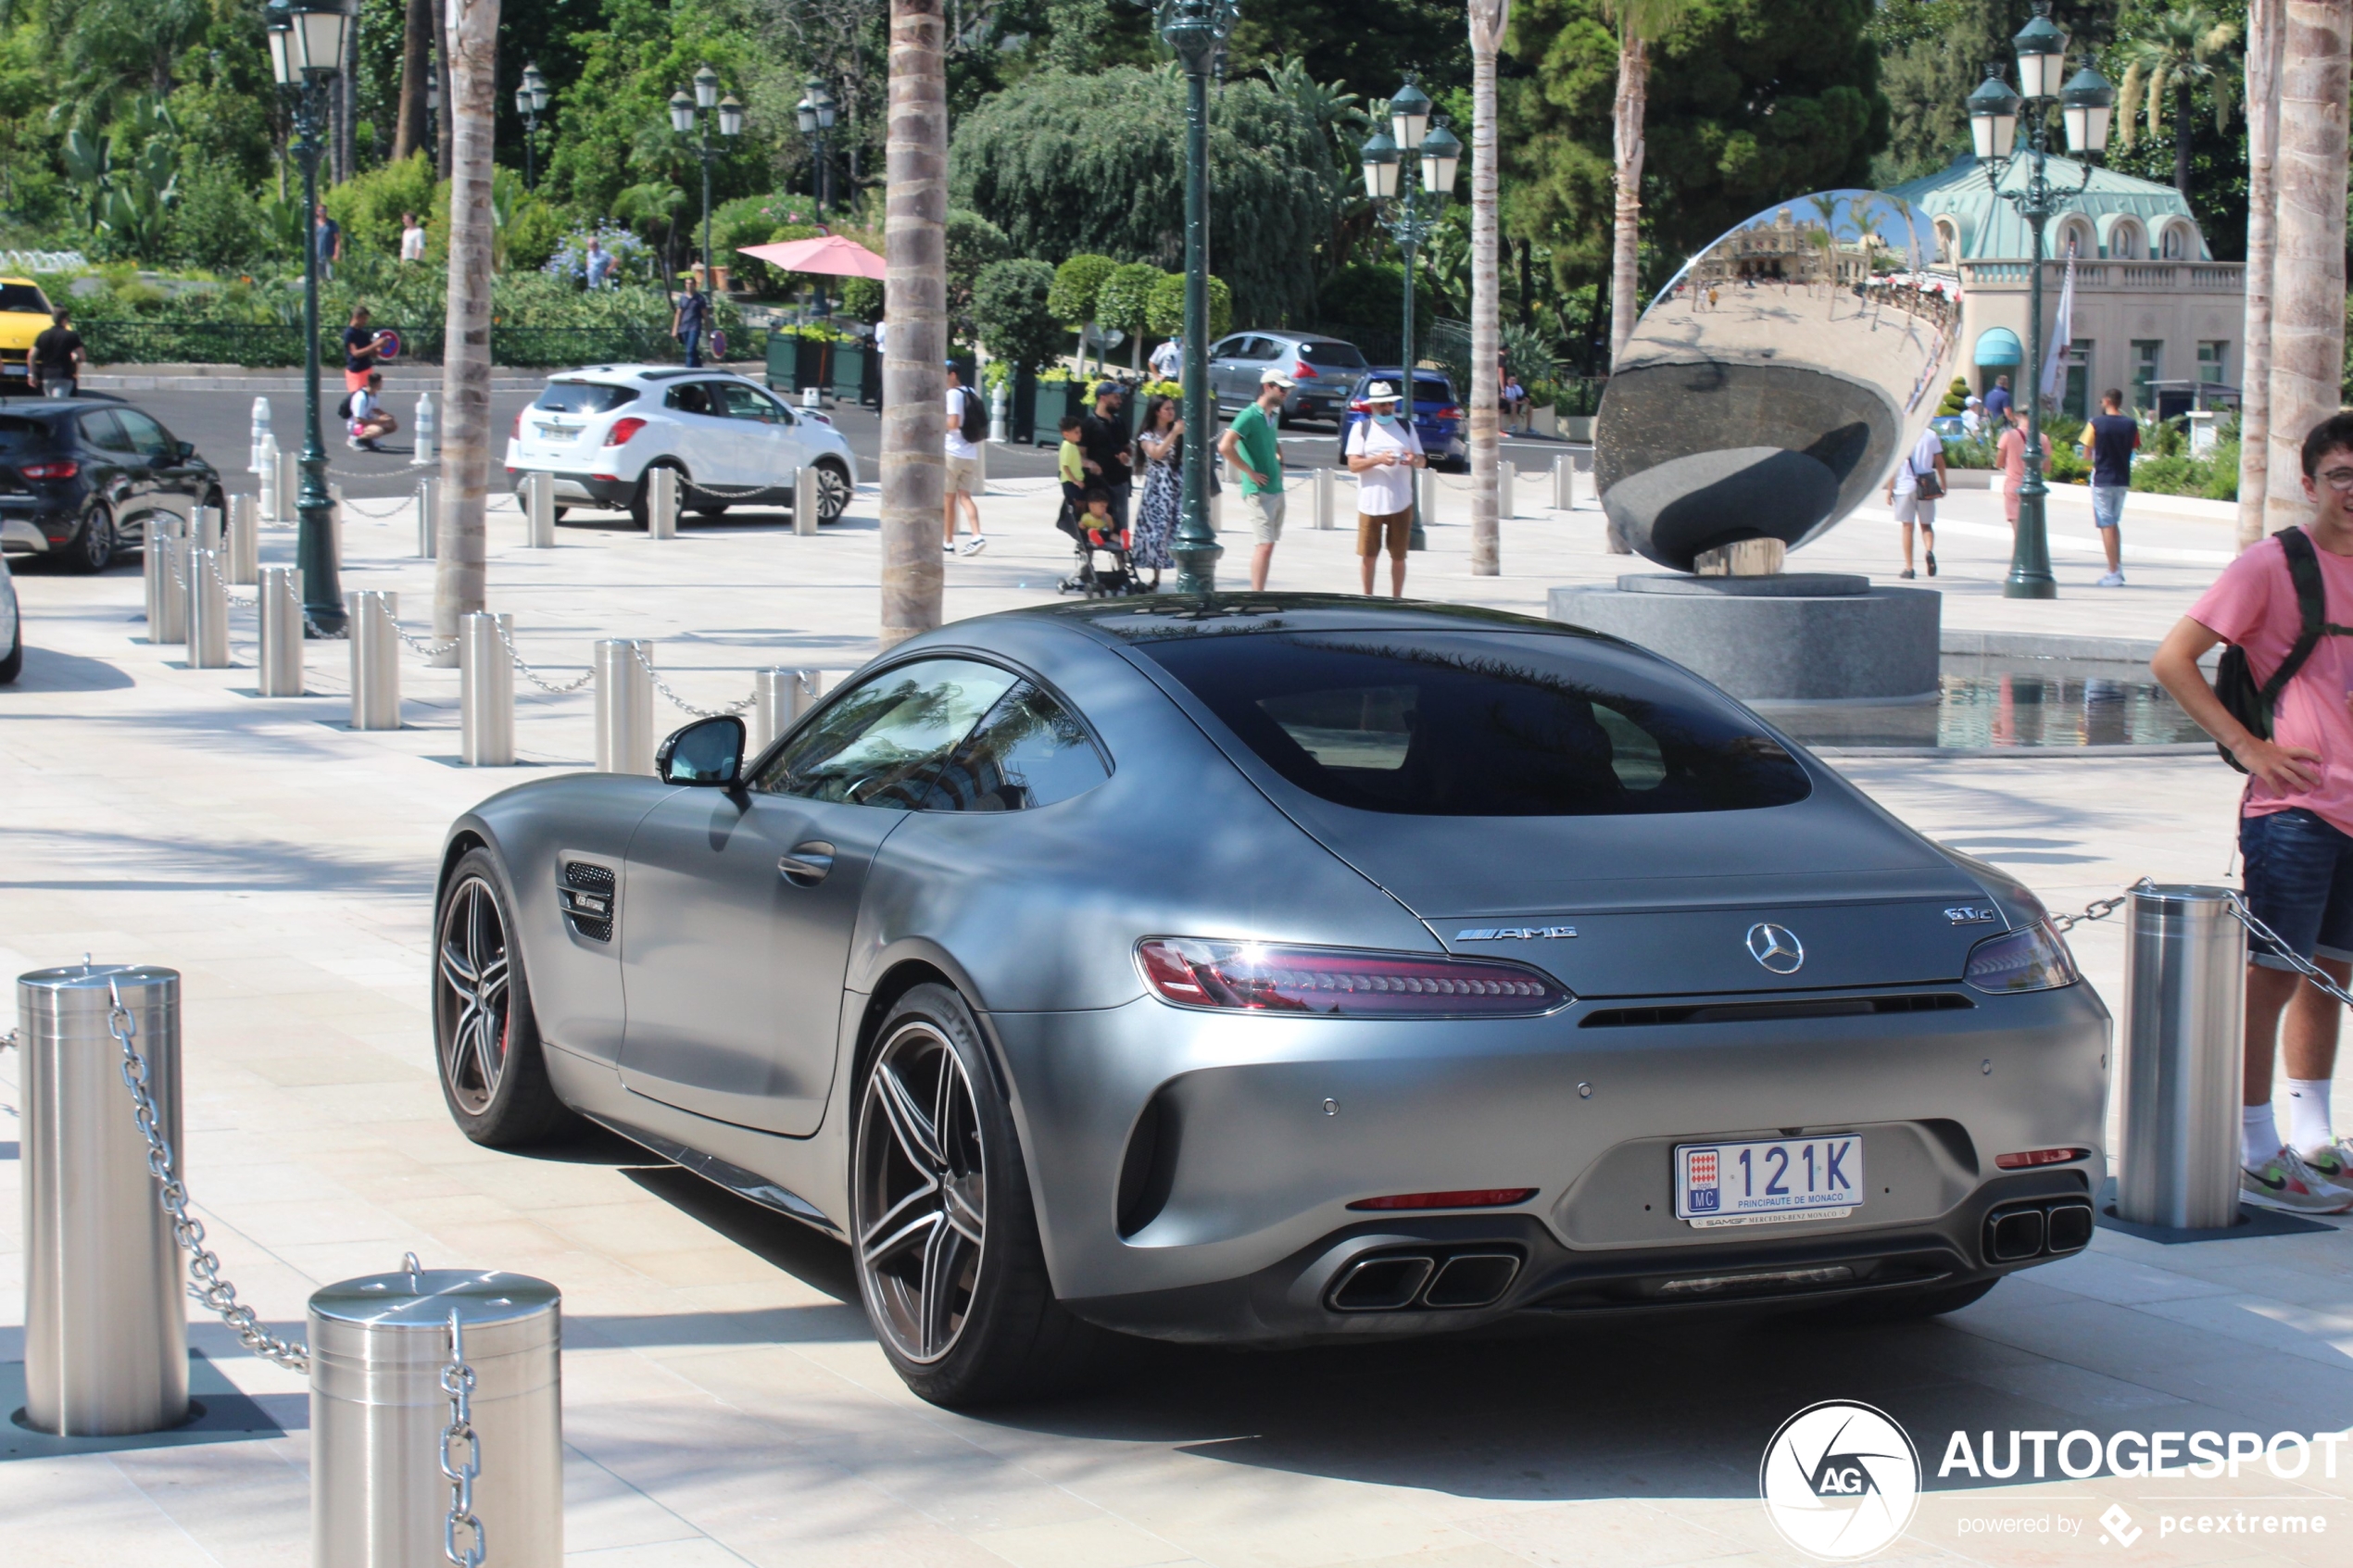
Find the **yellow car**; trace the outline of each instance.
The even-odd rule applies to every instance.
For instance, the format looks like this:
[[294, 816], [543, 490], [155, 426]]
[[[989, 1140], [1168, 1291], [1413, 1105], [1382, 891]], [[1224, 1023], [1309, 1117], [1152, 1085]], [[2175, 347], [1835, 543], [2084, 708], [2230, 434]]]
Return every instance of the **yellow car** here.
[[34, 339], [52, 325], [52, 306], [40, 287], [30, 279], [0, 278], [0, 393], [30, 389], [28, 363]]

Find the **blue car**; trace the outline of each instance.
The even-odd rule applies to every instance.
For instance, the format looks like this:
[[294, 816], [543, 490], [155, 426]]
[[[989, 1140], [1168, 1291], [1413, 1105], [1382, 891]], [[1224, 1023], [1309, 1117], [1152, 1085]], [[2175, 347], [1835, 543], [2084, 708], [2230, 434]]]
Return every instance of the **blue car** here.
[[[1414, 419], [1416, 432], [1432, 466], [1468, 471], [1466, 415], [1449, 376], [1440, 371], [1424, 370], [1416, 371], [1414, 387]], [[1384, 381], [1393, 388], [1399, 385], [1403, 375], [1399, 369], [1375, 367], [1361, 374], [1350, 391], [1347, 412], [1340, 429], [1344, 449], [1347, 436], [1371, 415], [1365, 398], [1365, 388], [1374, 381]]]

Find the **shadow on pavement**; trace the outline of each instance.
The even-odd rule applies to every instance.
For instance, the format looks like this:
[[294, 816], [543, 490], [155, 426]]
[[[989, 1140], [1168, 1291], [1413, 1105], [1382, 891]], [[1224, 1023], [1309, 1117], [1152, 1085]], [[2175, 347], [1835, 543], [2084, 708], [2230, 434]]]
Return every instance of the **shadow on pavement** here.
[[106, 660], [46, 649], [28, 640], [21, 671], [13, 685], [0, 688], [0, 692], [92, 692], [129, 688], [135, 684], [133, 677]]

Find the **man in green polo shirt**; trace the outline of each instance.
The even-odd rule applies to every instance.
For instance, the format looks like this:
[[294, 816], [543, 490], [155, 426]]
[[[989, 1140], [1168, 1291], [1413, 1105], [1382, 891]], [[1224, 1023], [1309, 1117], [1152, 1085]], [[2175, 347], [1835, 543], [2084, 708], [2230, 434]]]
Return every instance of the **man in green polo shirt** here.
[[1281, 464], [1276, 431], [1277, 413], [1287, 392], [1295, 384], [1277, 369], [1270, 367], [1262, 374], [1259, 399], [1238, 414], [1218, 443], [1221, 455], [1241, 470], [1244, 503], [1252, 509], [1255, 543], [1250, 572], [1252, 591], [1265, 590], [1273, 550], [1283, 530], [1285, 505]]

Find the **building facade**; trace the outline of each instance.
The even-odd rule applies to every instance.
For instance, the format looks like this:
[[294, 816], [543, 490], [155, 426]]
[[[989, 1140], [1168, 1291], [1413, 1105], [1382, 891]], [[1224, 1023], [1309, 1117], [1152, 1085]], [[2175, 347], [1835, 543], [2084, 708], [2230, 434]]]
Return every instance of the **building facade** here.
[[[2243, 265], [2214, 261], [2185, 200], [2171, 187], [2095, 167], [2087, 185], [2045, 229], [2044, 332], [2053, 333], [2070, 247], [2075, 260], [2075, 287], [2060, 411], [2081, 418], [2095, 411], [2102, 389], [2121, 390], [2129, 408], [2173, 412], [2183, 407], [2235, 402], [2243, 361]], [[1973, 157], [1965, 156], [1946, 169], [1890, 190], [1931, 219], [1938, 237], [1940, 266], [1957, 271], [1963, 289], [1963, 372], [1981, 393], [2002, 376], [2020, 393], [2038, 378], [2026, 360], [2032, 241], [2029, 227], [2007, 200], [1997, 198]], [[2054, 157], [2047, 176], [2062, 191], [2072, 192], [2083, 176], [2083, 165]], [[2019, 157], [2002, 179], [2006, 192], [2022, 188], [2029, 164]]]

